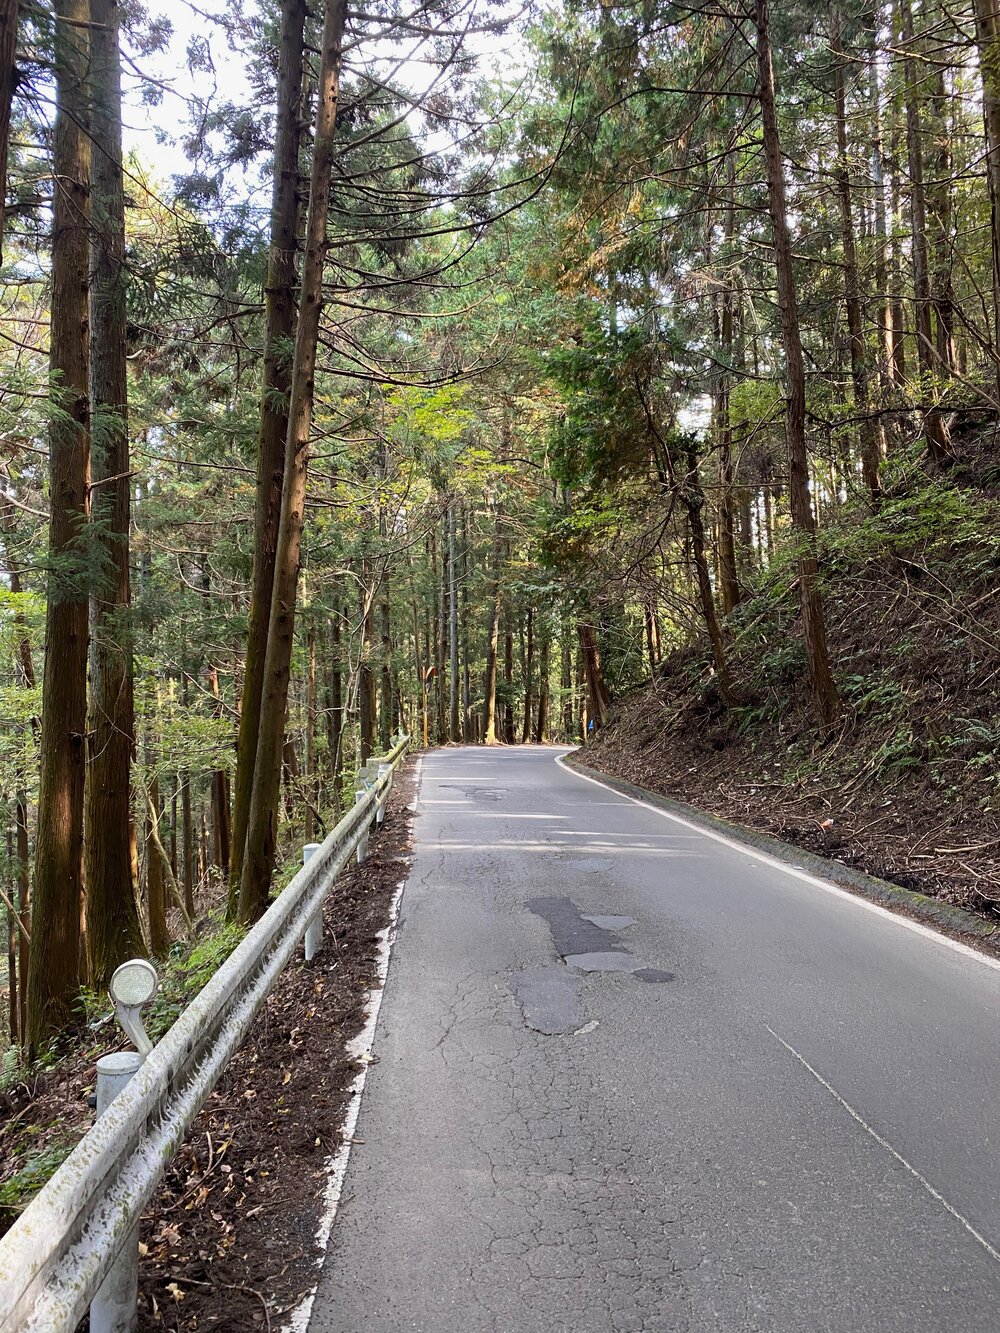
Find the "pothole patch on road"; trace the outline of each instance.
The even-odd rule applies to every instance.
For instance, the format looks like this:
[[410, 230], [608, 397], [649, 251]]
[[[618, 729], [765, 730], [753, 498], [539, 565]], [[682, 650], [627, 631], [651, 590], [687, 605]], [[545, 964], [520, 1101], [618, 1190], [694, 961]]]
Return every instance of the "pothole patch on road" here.
[[550, 929], [556, 951], [570, 970], [584, 973], [626, 972], [645, 982], [664, 982], [676, 980], [675, 973], [642, 966], [617, 937], [617, 932], [637, 924], [634, 918], [625, 915], [594, 913], [583, 913], [569, 897], [546, 896], [530, 899], [527, 903], [528, 908], [546, 921]]

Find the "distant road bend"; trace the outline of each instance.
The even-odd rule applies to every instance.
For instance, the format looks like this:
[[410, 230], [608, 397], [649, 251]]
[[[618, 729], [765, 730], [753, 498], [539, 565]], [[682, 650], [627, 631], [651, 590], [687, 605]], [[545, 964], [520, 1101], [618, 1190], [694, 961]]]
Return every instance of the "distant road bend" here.
[[566, 770], [551, 747], [439, 750], [422, 759], [415, 847], [354, 1149], [310, 1327], [312, 1333], [751, 1333], [989, 1333], [1000, 1328], [1000, 1067], [996, 1058], [1000, 967], [962, 947]]

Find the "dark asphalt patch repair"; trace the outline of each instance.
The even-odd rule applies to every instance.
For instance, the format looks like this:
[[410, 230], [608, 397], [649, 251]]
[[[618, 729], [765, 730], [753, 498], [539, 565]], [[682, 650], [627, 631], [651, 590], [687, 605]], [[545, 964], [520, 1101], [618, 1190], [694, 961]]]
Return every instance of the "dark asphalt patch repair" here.
[[675, 981], [675, 974], [658, 969], [638, 967], [638, 960], [624, 948], [615, 931], [635, 924], [634, 919], [626, 916], [583, 914], [568, 897], [547, 896], [528, 900], [528, 909], [548, 922], [555, 948], [565, 966], [545, 966], [523, 970], [512, 978], [513, 990], [527, 1026], [546, 1035], [559, 1035], [577, 1031], [583, 1024], [583, 1012], [578, 993], [579, 974], [594, 972], [625, 972], [648, 984]]

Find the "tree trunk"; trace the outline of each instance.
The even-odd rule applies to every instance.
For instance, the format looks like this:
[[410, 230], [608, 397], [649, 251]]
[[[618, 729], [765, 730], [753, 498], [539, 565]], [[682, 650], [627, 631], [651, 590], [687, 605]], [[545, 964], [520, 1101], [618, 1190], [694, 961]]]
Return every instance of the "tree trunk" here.
[[342, 647], [342, 613], [339, 602], [335, 597], [331, 613], [330, 634], [330, 654], [327, 723], [327, 730], [330, 770], [333, 789], [333, 805], [335, 816], [339, 817], [343, 809], [342, 794], [344, 713], [344, 697]]
[[15, 57], [19, 4], [19, 0], [0, 0], [0, 265], [3, 261], [4, 206], [5, 202], [11, 114], [15, 77]]
[[52, 563], [48, 578], [31, 957], [28, 982], [28, 1049], [36, 1055], [50, 1036], [69, 1026], [79, 981], [85, 755], [88, 606], [80, 541], [86, 521], [89, 460], [88, 362], [89, 346], [88, 294], [90, 141], [87, 132], [89, 113], [87, 92], [89, 0], [56, 0], [56, 114], [54, 132], [51, 281], [50, 379], [53, 410], [49, 428], [49, 553]]
[[992, 333], [991, 349], [994, 361], [997, 392], [1000, 397], [1000, 0], [973, 0], [982, 89], [982, 100], [986, 153], [986, 170], [990, 204], [994, 325]]
[[391, 737], [393, 733], [393, 684], [392, 661], [391, 609], [389, 597], [388, 570], [383, 572], [380, 605], [380, 614], [381, 654], [382, 658], [379, 705], [379, 740], [382, 753], [388, 753], [391, 748]]
[[534, 655], [533, 608], [529, 607], [527, 612], [526, 623], [526, 638], [524, 680], [524, 706], [521, 744], [527, 743], [531, 736], [533, 683], [533, 661]]
[[265, 288], [264, 356], [257, 459], [253, 576], [234, 788], [229, 906], [229, 918], [236, 915], [256, 761], [265, 660], [282, 498], [282, 482], [291, 377], [291, 368], [286, 349], [294, 334], [296, 313], [297, 234], [300, 215], [299, 164], [304, 129], [301, 112], [306, 0], [283, 0], [276, 102], [276, 116], [268, 266]]
[[[7, 881], [5, 909], [7, 924], [7, 971], [9, 1038], [12, 1046], [20, 1042], [18, 991], [18, 947], [19, 919], [15, 909], [16, 893], [12, 875]], [[14, 847], [14, 834], [9, 824], [6, 829], [7, 859], [8, 868], [15, 865]]]
[[809, 489], [808, 460], [805, 431], [805, 378], [790, 235], [787, 218], [784, 171], [777, 123], [768, 0], [755, 0], [759, 88], [768, 189], [787, 381], [786, 437], [789, 465], [789, 494], [792, 523], [801, 545], [798, 566], [801, 610], [814, 708], [820, 728], [826, 733], [835, 725], [840, 709], [840, 700], [830, 667], [823, 607], [819, 588], [815, 546], [815, 523]]
[[[232, 842], [230, 814], [230, 787], [227, 771], [217, 768], [211, 775], [211, 800], [213, 839], [213, 862], [227, 879], [229, 874]], [[213, 663], [208, 668], [208, 682], [213, 701], [213, 712], [215, 717], [222, 718], [222, 705], [218, 669]]]
[[[911, 250], [918, 364], [928, 382], [937, 364], [931, 317], [931, 298], [928, 257], [926, 194], [924, 183], [923, 149], [920, 116], [920, 90], [918, 85], [917, 64], [913, 54], [914, 36], [911, 0], [899, 0], [902, 22], [902, 41], [906, 54], [904, 61], [907, 155], [910, 183]], [[940, 412], [933, 406], [924, 412], [924, 433], [930, 456], [937, 462], [949, 457], [947, 433]], [[924, 386], [921, 397], [934, 391], [929, 382]]]
[[504, 611], [504, 688], [503, 739], [505, 744], [511, 745], [515, 743], [515, 731], [513, 701], [513, 636], [509, 610]]
[[721, 698], [729, 708], [734, 702], [733, 686], [726, 655], [724, 641], [717, 613], [709, 568], [703, 514], [705, 501], [698, 474], [697, 459], [693, 449], [687, 453], [688, 474], [685, 478], [681, 492], [681, 498], [687, 513], [691, 538], [691, 547], [700, 601], [711, 647]]
[[469, 582], [469, 544], [466, 507], [463, 503], [462, 514], [461, 547], [462, 551], [461, 616], [462, 694], [462, 740], [468, 744], [475, 741], [474, 721], [471, 703], [470, 632]]
[[569, 741], [573, 737], [574, 721], [574, 686], [571, 636], [568, 625], [562, 628], [561, 663], [562, 724], [565, 740]]
[[127, 406], [125, 221], [121, 109], [120, 14], [118, 0], [91, 0], [92, 178], [91, 205], [92, 236], [90, 281], [92, 485], [92, 539], [107, 572], [93, 591], [90, 606], [91, 659], [88, 734], [89, 761], [85, 797], [85, 871], [89, 984], [103, 991], [117, 965], [141, 952], [142, 938], [133, 873], [131, 770], [134, 746], [133, 659], [129, 617], [131, 601], [129, 566], [130, 474]]
[[855, 409], [860, 418], [858, 432], [863, 478], [873, 500], [877, 502], [881, 494], [878, 436], [869, 414], [869, 380], [866, 357], [860, 280], [855, 241], [852, 196], [848, 159], [847, 119], [844, 56], [841, 40], [841, 14], [839, 2], [833, 13], [831, 42], [834, 70], [835, 109], [838, 156], [836, 176], [844, 256], [845, 301], [848, 329], [853, 390]]
[[441, 541], [437, 608], [438, 612], [435, 657], [436, 739], [442, 745], [449, 737], [445, 688], [446, 684], [447, 637], [448, 631], [449, 553], [447, 542], [447, 518], [445, 514]]
[[315, 621], [311, 619], [307, 639], [306, 725], [305, 746], [305, 783], [306, 805], [304, 817], [304, 841], [308, 843], [313, 841], [316, 825], [316, 809], [318, 802], [318, 790], [315, 749], [316, 733], [316, 628]]
[[307, 240], [293, 362], [288, 432], [285, 456], [281, 513], [262, 692], [260, 725], [238, 917], [246, 924], [257, 919], [266, 908], [276, 849], [281, 747], [285, 723], [309, 453], [319, 329], [322, 306], [330, 189], [334, 158], [346, 0], [326, 0], [323, 30], [307, 229]]
[[360, 608], [362, 631], [362, 639], [358, 683], [359, 729], [359, 762], [363, 764], [374, 754], [377, 719], [377, 700], [375, 676], [372, 665], [372, 603], [367, 584], [371, 572], [363, 560], [360, 590]]
[[448, 551], [449, 585], [449, 735], [451, 742], [459, 742], [462, 738], [459, 720], [459, 689], [460, 683], [458, 617], [458, 588], [456, 546], [456, 501], [450, 496], [448, 503]]
[[534, 738], [536, 743], [543, 744], [549, 740], [549, 686], [551, 630], [548, 618], [545, 619], [540, 636], [539, 651], [539, 675], [537, 711]]
[[577, 624], [581, 650], [582, 667], [589, 704], [588, 715], [581, 716], [581, 725], [583, 729], [583, 739], [586, 740], [589, 723], [593, 723], [595, 731], [601, 728], [606, 722], [611, 700], [604, 680], [596, 629], [592, 623], [584, 621]]
[[[163, 869], [163, 859], [158, 849], [155, 822], [151, 814], [147, 813], [145, 823], [146, 895], [151, 953], [155, 957], [165, 956], [172, 943], [167, 924], [167, 899]], [[147, 765], [151, 770], [149, 790], [149, 803], [158, 818], [160, 811], [159, 781], [155, 770], [153, 758], [147, 753]]]
[[486, 662], [484, 680], [483, 740], [488, 745], [497, 743], [496, 718], [496, 691], [498, 668], [499, 627], [501, 600], [501, 571], [503, 544], [500, 532], [500, 521], [497, 517], [492, 554], [491, 587], [489, 602], [490, 616], [486, 642]]
[[[716, 426], [719, 450], [719, 548], [720, 582], [724, 610], [727, 614], [739, 604], [741, 597], [736, 555], [734, 500], [734, 483], [732, 457], [732, 432], [730, 406], [731, 367], [733, 356], [734, 307], [738, 298], [735, 285], [729, 282], [722, 293], [719, 321], [720, 361], [723, 367], [718, 371], [716, 389]], [[728, 253], [735, 231], [735, 160], [730, 153], [727, 165], [728, 185], [724, 224], [724, 237]]]

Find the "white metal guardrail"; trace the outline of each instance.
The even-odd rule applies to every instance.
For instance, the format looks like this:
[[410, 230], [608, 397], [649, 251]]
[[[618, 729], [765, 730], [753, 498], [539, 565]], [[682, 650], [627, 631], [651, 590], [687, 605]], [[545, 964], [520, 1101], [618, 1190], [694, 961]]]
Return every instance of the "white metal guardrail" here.
[[386, 757], [372, 762], [355, 804], [149, 1054], [140, 1068], [0, 1242], [0, 1333], [73, 1333], [121, 1251], [132, 1240], [137, 1223], [165, 1167], [182, 1143], [187, 1130], [244, 1038], [255, 1016], [310, 926], [314, 930], [334, 878], [356, 852], [366, 848], [371, 822], [381, 820], [396, 768], [410, 743], [404, 736]]

